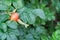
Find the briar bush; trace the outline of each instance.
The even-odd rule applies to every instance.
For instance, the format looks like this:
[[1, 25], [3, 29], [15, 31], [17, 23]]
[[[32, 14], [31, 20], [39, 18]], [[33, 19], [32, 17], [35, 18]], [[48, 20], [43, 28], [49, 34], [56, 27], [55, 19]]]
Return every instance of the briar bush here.
[[60, 15], [60, 0], [0, 0], [0, 40], [60, 40], [60, 17], [59, 19]]

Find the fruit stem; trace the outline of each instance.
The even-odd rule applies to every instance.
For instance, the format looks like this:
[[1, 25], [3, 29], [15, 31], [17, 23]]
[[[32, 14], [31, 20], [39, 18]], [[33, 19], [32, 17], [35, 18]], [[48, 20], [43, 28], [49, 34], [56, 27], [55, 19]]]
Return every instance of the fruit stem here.
[[19, 19], [18, 18], [18, 23], [24, 25], [25, 25], [26, 29], [29, 25], [23, 22]]
[[17, 9], [14, 9], [13, 12], [16, 12]]

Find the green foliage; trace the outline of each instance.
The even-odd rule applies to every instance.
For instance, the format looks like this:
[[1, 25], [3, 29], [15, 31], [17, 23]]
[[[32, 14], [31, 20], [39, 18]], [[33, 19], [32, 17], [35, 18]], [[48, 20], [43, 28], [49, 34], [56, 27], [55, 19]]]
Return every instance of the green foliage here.
[[19, 14], [21, 19], [26, 23], [28, 22], [30, 24], [34, 24], [35, 22], [35, 18], [36, 18], [32, 11], [32, 9], [24, 7], [25, 8], [23, 8], [19, 10], [18, 11]]
[[9, 19], [11, 17], [7, 14], [0, 14], [0, 22], [3, 22]]
[[[0, 40], [60, 40], [60, 31], [59, 33], [60, 29], [60, 23], [59, 20], [60, 22], [59, 18], [60, 14], [59, 15], [60, 11], [60, 0], [0, 0]], [[14, 21], [10, 20], [10, 15], [8, 14], [12, 14], [11, 13], [14, 9], [18, 9], [16, 11], [19, 15], [19, 19], [20, 19], [25, 23], [29, 24], [30, 25], [26, 28], [25, 29], [24, 25], [22, 25], [17, 22], [13, 20]]]
[[6, 23], [8, 27], [12, 28], [13, 29], [17, 29], [17, 25], [19, 25], [14, 21], [7, 21]]
[[43, 10], [41, 9], [34, 9], [33, 11], [35, 15], [40, 17], [41, 19], [45, 19], [46, 18]]
[[52, 40], [60, 40], [60, 30], [58, 30], [54, 32], [52, 36]]
[[5, 33], [7, 31], [7, 27], [6, 23], [0, 23], [0, 27]]

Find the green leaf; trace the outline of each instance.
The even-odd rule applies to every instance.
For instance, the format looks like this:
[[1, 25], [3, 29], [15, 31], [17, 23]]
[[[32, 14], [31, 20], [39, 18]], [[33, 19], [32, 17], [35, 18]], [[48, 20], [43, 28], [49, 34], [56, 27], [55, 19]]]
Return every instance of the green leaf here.
[[18, 29], [10, 29], [12, 28], [8, 29], [7, 34], [7, 40], [9, 39], [10, 40], [17, 40], [17, 37], [20, 36], [19, 31]]
[[7, 40], [17, 40], [17, 37], [14, 35], [11, 34], [7, 35]]
[[6, 38], [6, 34], [4, 32], [2, 36], [1, 35], [1, 40], [5, 40]]
[[27, 20], [30, 24], [34, 24], [35, 22], [35, 15], [34, 14], [30, 12], [31, 13], [27, 14], [28, 20]]
[[0, 40], [1, 38], [3, 34], [3, 33], [0, 29]]
[[8, 8], [11, 4], [11, 2], [9, 1], [4, 0], [0, 0], [0, 10], [7, 10]]
[[35, 16], [31, 13], [24, 13], [21, 15], [21, 19], [26, 22], [26, 21], [30, 24], [34, 24], [35, 20]]
[[56, 30], [60, 30], [60, 22], [57, 22], [57, 24], [55, 28]]
[[35, 22], [35, 16], [32, 12], [32, 9], [26, 8], [26, 7], [19, 10], [18, 11], [20, 15], [20, 17], [26, 24], [28, 22], [30, 24], [34, 24]]
[[25, 36], [26, 40], [34, 40], [34, 39], [32, 34], [29, 34]]
[[56, 7], [57, 3], [59, 3], [59, 0], [52, 0], [51, 3], [52, 1], [52, 6]]
[[9, 34], [10, 34], [14, 35], [19, 36], [19, 30], [18, 29], [12, 30], [14, 29], [8, 29]]
[[52, 40], [60, 40], [60, 30], [58, 30], [56, 31], [52, 34]]
[[41, 19], [45, 19], [46, 17], [44, 11], [41, 9], [34, 9], [33, 11], [35, 15], [40, 17]]
[[6, 10], [7, 8], [7, 6], [5, 5], [0, 4], [0, 10]]
[[60, 2], [58, 2], [56, 6], [56, 9], [58, 13], [60, 10], [60, 4], [59, 6]]
[[7, 25], [4, 23], [0, 23], [0, 27], [5, 33], [7, 30]]
[[50, 11], [49, 8], [45, 8], [44, 12], [45, 10], [46, 20], [52, 21], [50, 20], [55, 20], [55, 12]]
[[0, 40], [5, 40], [7, 35], [5, 34], [7, 33], [3, 33], [0, 29]]
[[17, 29], [18, 24], [17, 23], [16, 21], [7, 21], [6, 23], [8, 27], [13, 29]]
[[41, 17], [36, 17], [36, 20], [35, 25], [39, 25], [37, 24], [41, 25], [39, 24], [45, 25], [45, 20], [41, 19], [39, 18]]
[[18, 0], [15, 2], [13, 2], [14, 7], [18, 9], [23, 7], [23, 5], [22, 0]]
[[41, 35], [41, 40], [50, 40], [50, 38], [45, 35], [43, 35], [42, 37]]
[[3, 22], [9, 19], [11, 17], [7, 14], [0, 14], [0, 22]]

